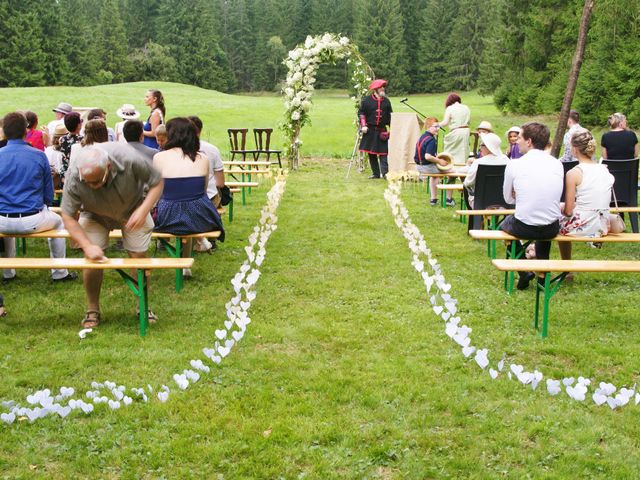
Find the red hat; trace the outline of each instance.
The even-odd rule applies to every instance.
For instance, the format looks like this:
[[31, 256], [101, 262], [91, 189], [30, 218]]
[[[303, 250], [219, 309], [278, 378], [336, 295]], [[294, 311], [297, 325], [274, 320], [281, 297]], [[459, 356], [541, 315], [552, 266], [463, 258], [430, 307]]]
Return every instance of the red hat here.
[[386, 87], [387, 83], [388, 83], [386, 80], [382, 79], [374, 79], [369, 86], [369, 90], [375, 90], [382, 87]]

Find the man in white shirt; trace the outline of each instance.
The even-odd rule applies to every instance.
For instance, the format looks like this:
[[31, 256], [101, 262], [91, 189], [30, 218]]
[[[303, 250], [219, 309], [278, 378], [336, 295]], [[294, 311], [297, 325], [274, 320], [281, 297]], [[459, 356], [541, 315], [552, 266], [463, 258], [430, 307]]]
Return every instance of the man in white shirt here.
[[[548, 259], [551, 245], [550, 239], [559, 233], [560, 201], [563, 188], [564, 174], [562, 164], [554, 157], [544, 151], [550, 136], [548, 127], [534, 121], [522, 126], [517, 143], [520, 151], [524, 155], [519, 159], [510, 161], [505, 168], [505, 177], [503, 187], [503, 195], [506, 202], [517, 205], [515, 214], [507, 217], [501, 225], [501, 229], [519, 238], [535, 241], [536, 259]], [[535, 275], [531, 272], [521, 272], [517, 288], [521, 290], [526, 289]], [[522, 247], [519, 241], [517, 255], [522, 255]]]
[[[188, 116], [189, 120], [195, 125], [197, 134], [200, 140], [200, 150], [208, 158], [210, 163], [209, 174], [209, 178], [207, 190], [207, 195], [217, 209], [220, 205], [220, 195], [217, 189], [225, 187], [224, 167], [219, 149], [215, 146], [201, 139], [201, 133], [203, 128], [203, 124], [200, 118], [196, 116]], [[205, 239], [198, 239], [195, 249], [198, 251], [207, 251], [215, 247], [215, 241], [212, 243]]]
[[571, 110], [569, 114], [568, 122], [567, 123], [568, 129], [563, 138], [564, 151], [562, 157], [559, 159], [563, 162], [569, 162], [578, 160], [572, 155], [571, 146], [571, 139], [575, 132], [583, 128], [581, 126], [579, 123], [579, 113], [575, 110]]

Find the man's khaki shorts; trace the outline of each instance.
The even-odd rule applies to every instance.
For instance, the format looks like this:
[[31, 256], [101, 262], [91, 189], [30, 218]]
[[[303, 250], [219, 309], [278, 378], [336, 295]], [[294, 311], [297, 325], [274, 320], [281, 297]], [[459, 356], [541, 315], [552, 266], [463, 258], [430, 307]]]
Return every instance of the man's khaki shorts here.
[[[145, 220], [144, 226], [136, 230], [129, 230], [120, 225], [123, 235], [123, 246], [127, 251], [138, 253], [147, 251], [151, 240], [151, 234], [154, 227], [154, 221], [149, 213]], [[92, 243], [98, 246], [105, 251], [109, 246], [109, 232], [112, 230], [90, 216], [81, 214], [79, 221], [87, 236]]]

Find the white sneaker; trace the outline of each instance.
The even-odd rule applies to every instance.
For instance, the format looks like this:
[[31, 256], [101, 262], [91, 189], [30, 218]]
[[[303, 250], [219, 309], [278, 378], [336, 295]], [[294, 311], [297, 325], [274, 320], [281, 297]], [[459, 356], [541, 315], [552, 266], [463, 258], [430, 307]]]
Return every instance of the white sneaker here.
[[190, 268], [184, 268], [182, 271], [183, 278], [192, 278], [192, 273]]
[[202, 238], [196, 240], [195, 250], [199, 252], [205, 252], [209, 251], [212, 247], [212, 245], [210, 241], [206, 238]]

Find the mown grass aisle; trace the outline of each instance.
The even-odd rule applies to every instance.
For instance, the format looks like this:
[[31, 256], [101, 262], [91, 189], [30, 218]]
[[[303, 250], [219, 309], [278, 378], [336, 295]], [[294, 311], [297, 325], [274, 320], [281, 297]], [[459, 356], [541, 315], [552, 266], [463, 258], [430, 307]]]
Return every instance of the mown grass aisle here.
[[[278, 229], [270, 238], [246, 335], [226, 360], [187, 392], [176, 393], [168, 404], [139, 405], [117, 412], [100, 411], [87, 418], [55, 419], [0, 429], [0, 473], [8, 477], [205, 478], [510, 478], [534, 477], [571, 478], [586, 476], [633, 477], [637, 469], [637, 408], [612, 411], [536, 392], [504, 379], [494, 381], [461, 355], [458, 347], [445, 335], [442, 322], [432, 311], [421, 280], [411, 265], [411, 254], [382, 196], [387, 183], [369, 181], [356, 172], [345, 182], [345, 162], [308, 160], [300, 172], [291, 174], [278, 213]], [[543, 344], [528, 330], [528, 321], [533, 295], [506, 299], [480, 245], [468, 241], [463, 227], [451, 218], [451, 210], [428, 209], [421, 189], [407, 186], [402, 197], [441, 265], [476, 341], [552, 374], [586, 369], [591, 359], [596, 364], [590, 374], [607, 374], [607, 347], [590, 352], [591, 335], [573, 341], [555, 325], [551, 341]], [[214, 255], [215, 261], [204, 258], [210, 275], [185, 288], [187, 303], [183, 309], [171, 293], [175, 316], [144, 342], [143, 372], [153, 384], [169, 381], [166, 374], [210, 342], [216, 323], [224, 320], [224, 303], [232, 296], [229, 281], [236, 270], [263, 194], [254, 192], [249, 209], [241, 209], [229, 243]], [[138, 345], [134, 330], [128, 327], [111, 328], [100, 335], [116, 334], [113, 350], [122, 352], [122, 344]], [[84, 378], [108, 378], [113, 374], [103, 358], [87, 363], [80, 357], [81, 366], [93, 365], [91, 374], [79, 373]], [[123, 353], [125, 363], [112, 366], [119, 375], [133, 375], [135, 354]], [[634, 357], [610, 374], [632, 379], [638, 367]], [[619, 364], [635, 354], [635, 346], [623, 344], [610, 358]], [[57, 348], [78, 359], [78, 345], [58, 339]], [[6, 379], [15, 360], [3, 349], [2, 372]], [[74, 374], [54, 369], [62, 384]], [[6, 395], [30, 382], [26, 381], [0, 390]], [[27, 356], [20, 354], [20, 370], [28, 370]], [[616, 290], [625, 289], [614, 280], [608, 280]], [[45, 372], [38, 359], [37, 374]]]

